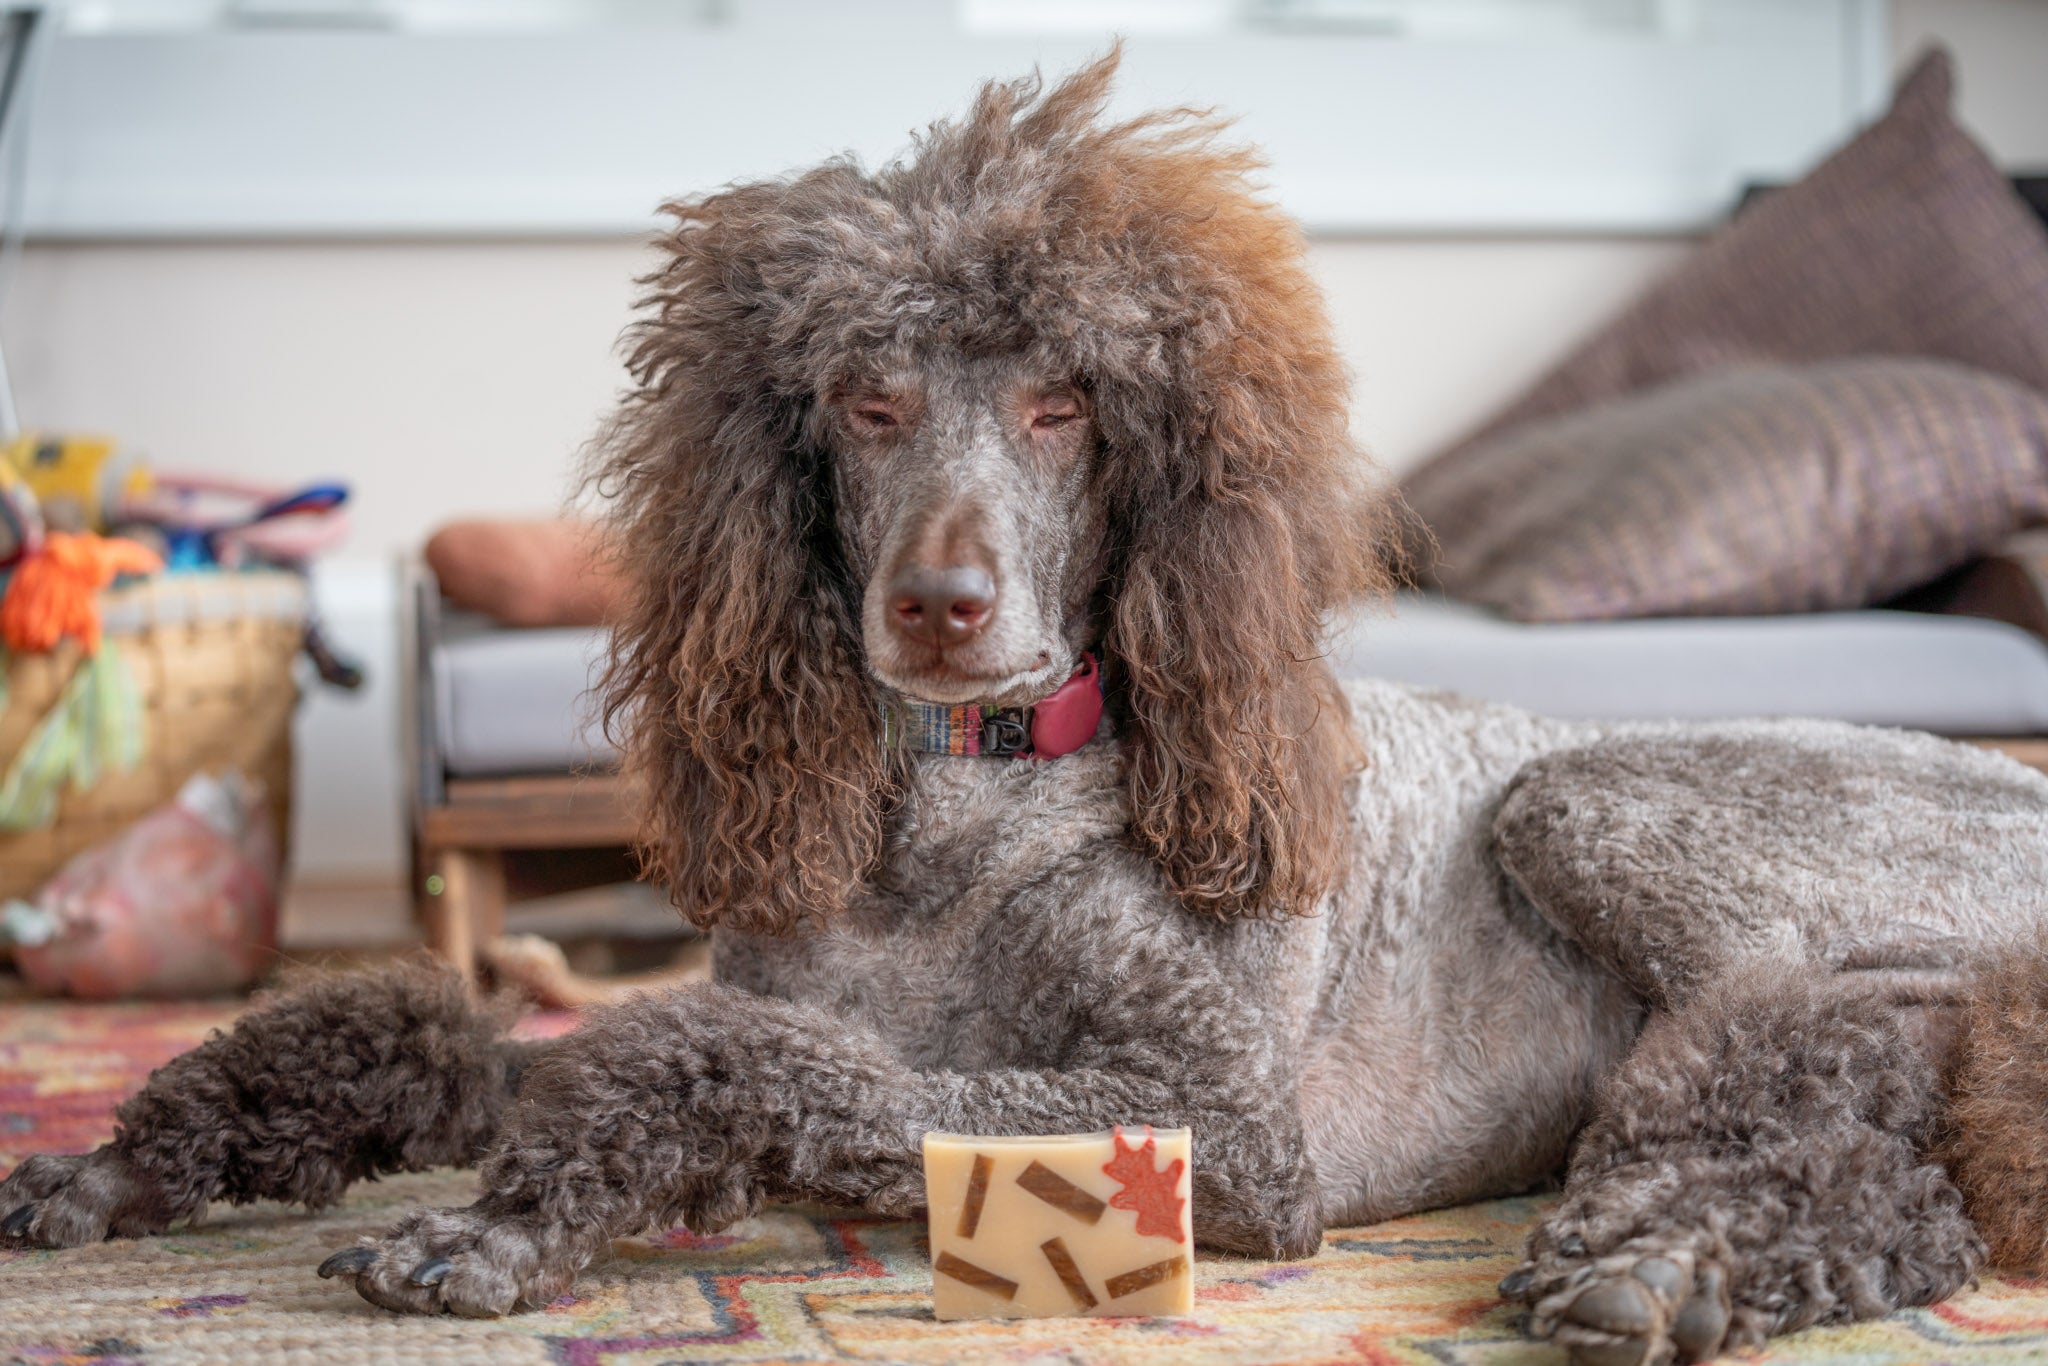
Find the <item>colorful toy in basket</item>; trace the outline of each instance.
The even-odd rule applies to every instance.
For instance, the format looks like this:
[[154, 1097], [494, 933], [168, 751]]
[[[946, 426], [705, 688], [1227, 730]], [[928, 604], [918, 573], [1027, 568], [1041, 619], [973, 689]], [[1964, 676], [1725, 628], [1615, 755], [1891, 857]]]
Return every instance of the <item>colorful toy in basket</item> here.
[[154, 576], [101, 595], [104, 635], [95, 654], [68, 639], [54, 652], [0, 651], [0, 827], [0, 899], [33, 897], [72, 856], [117, 837], [173, 797], [193, 772], [239, 772], [264, 785], [276, 829], [287, 828], [291, 775], [291, 720], [299, 692], [295, 660], [303, 647], [308, 588], [297, 574], [269, 571]]
[[154, 482], [148, 466], [137, 454], [102, 436], [29, 432], [0, 447], [0, 463], [6, 463], [31, 490], [40, 506], [43, 523], [52, 530], [75, 532], [105, 532], [119, 522], [121, 511], [130, 501], [146, 494]]
[[101, 631], [97, 594], [121, 577], [141, 577], [161, 572], [165, 565], [155, 552], [138, 542], [88, 533], [50, 532], [39, 548], [17, 564], [0, 601], [0, 644], [17, 651], [49, 652], [67, 637], [80, 641], [89, 655], [98, 653]]
[[[0, 955], [12, 944], [24, 972], [41, 985], [88, 994], [218, 989], [248, 982], [267, 958], [275, 918], [276, 838], [270, 813], [260, 813], [261, 830], [242, 838], [254, 799], [239, 791], [147, 812], [202, 762], [261, 776], [275, 794], [288, 790], [291, 657], [302, 647], [314, 656], [323, 677], [354, 687], [361, 672], [318, 642], [303, 584], [291, 573], [197, 573], [142, 586], [123, 582], [172, 567], [198, 570], [278, 567], [302, 576], [312, 555], [341, 539], [346, 490], [330, 484], [288, 495], [231, 481], [157, 474], [110, 440], [37, 434], [0, 444], [0, 900], [43, 888], [35, 902], [12, 902], [0, 918]], [[155, 677], [217, 635], [215, 620], [190, 606], [203, 599], [227, 602], [237, 661], [272, 681], [254, 715], [245, 696], [220, 709], [205, 686], [145, 697], [126, 653], [140, 638], [155, 655]], [[135, 613], [174, 601], [191, 631], [136, 631]], [[202, 816], [241, 812], [214, 833], [238, 858], [208, 848]], [[111, 601], [128, 615], [103, 630], [102, 607]], [[98, 845], [45, 886], [64, 858]], [[221, 874], [202, 887], [202, 864]]]
[[[131, 771], [139, 760], [144, 742], [137, 684], [118, 648], [103, 643], [99, 593], [122, 575], [147, 576], [163, 568], [154, 552], [134, 542], [87, 533], [52, 532], [10, 571], [0, 596], [0, 666], [9, 650], [23, 656], [49, 654], [70, 638], [84, 651], [75, 671], [48, 710], [0, 762], [0, 835], [42, 827], [55, 817], [59, 792], [66, 787], [90, 787], [107, 771]], [[8, 671], [0, 668], [0, 727], [6, 721]]]
[[[124, 531], [160, 540], [170, 570], [272, 566], [306, 573], [315, 556], [338, 545], [348, 531], [343, 505], [350, 494], [346, 486], [336, 483], [317, 484], [289, 492], [227, 479], [160, 473], [148, 493], [130, 500], [123, 509]], [[306, 649], [325, 683], [352, 690], [362, 685], [362, 669], [332, 648], [316, 616], [306, 626]]]
[[[341, 507], [349, 496], [346, 486], [325, 482], [294, 491], [223, 478], [153, 471], [141, 457], [106, 437], [33, 432], [0, 446], [0, 467], [12, 472], [12, 481], [0, 476], [0, 567], [9, 563], [9, 489], [26, 490], [18, 495], [31, 511], [40, 504], [40, 526], [59, 532], [118, 532], [160, 547], [171, 569], [260, 564], [301, 567], [342, 540], [348, 527]], [[12, 538], [26, 545], [31, 539], [26, 529]]]
[[0, 575], [40, 547], [44, 529], [39, 506], [33, 490], [8, 462], [0, 459]]
[[346, 487], [336, 483], [316, 484], [291, 492], [234, 480], [164, 473], [156, 478], [149, 490], [125, 502], [120, 516], [124, 526], [148, 527], [164, 539], [166, 562], [173, 569], [258, 564], [303, 567], [317, 554], [333, 548], [346, 536], [347, 524], [342, 508], [349, 495]]

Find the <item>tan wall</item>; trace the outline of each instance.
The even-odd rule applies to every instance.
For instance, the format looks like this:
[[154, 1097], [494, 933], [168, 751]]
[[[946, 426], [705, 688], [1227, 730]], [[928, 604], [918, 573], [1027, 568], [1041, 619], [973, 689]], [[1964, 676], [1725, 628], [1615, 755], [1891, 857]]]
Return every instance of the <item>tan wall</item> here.
[[[342, 474], [357, 485], [358, 554], [412, 546], [431, 524], [454, 513], [546, 511], [568, 490], [573, 457], [622, 382], [613, 349], [644, 252], [633, 243], [463, 243], [71, 246], [31, 250], [10, 311], [9, 350], [24, 418], [34, 424], [115, 431], [166, 465], [208, 466], [281, 481]], [[1359, 434], [1389, 459], [1402, 463], [1508, 392], [1683, 248], [1660, 241], [1372, 241], [1319, 242], [1314, 255], [1359, 379]]]
[[1956, 57], [1960, 73], [1960, 109], [1963, 118], [2005, 166], [2048, 173], [2048, 0], [1891, 0], [1891, 24], [1895, 59], [1903, 63], [1933, 40], [1947, 44]]

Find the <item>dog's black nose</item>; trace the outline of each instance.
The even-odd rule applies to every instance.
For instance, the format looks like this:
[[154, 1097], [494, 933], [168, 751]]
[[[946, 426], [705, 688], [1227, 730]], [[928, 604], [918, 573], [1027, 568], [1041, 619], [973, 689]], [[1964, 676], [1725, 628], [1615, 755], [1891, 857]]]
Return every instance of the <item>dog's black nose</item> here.
[[890, 601], [896, 625], [911, 640], [944, 647], [962, 644], [982, 632], [994, 614], [996, 589], [990, 574], [979, 567], [959, 565], [938, 569], [913, 564], [900, 571], [891, 584]]

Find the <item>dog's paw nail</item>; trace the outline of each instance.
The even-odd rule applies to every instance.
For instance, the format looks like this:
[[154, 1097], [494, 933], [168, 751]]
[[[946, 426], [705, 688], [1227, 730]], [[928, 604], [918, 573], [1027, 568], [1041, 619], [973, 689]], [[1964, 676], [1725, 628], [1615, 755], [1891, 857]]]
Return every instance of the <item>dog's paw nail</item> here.
[[1570, 1257], [1584, 1257], [1588, 1252], [1588, 1246], [1583, 1238], [1575, 1233], [1567, 1236], [1560, 1241], [1558, 1249], [1562, 1255]]
[[327, 1258], [317, 1269], [317, 1275], [324, 1279], [331, 1278], [338, 1275], [355, 1276], [376, 1262], [378, 1254], [374, 1248], [364, 1247], [353, 1247], [336, 1253]]
[[429, 1287], [439, 1284], [447, 1275], [453, 1266], [451, 1259], [444, 1257], [432, 1257], [414, 1267], [408, 1277], [409, 1282], [415, 1286]]
[[1616, 1279], [1598, 1282], [1577, 1297], [1564, 1311], [1566, 1317], [1576, 1323], [1608, 1333], [1623, 1335], [1646, 1335], [1654, 1331], [1657, 1325], [1656, 1307], [1645, 1285], [1629, 1280]]
[[34, 1219], [37, 1207], [31, 1203], [17, 1208], [0, 1221], [0, 1233], [10, 1237], [21, 1238], [26, 1236]]
[[1511, 1273], [1499, 1282], [1498, 1291], [1502, 1297], [1512, 1299], [1520, 1298], [1529, 1290], [1534, 1281], [1534, 1273], [1532, 1269], [1524, 1267]]

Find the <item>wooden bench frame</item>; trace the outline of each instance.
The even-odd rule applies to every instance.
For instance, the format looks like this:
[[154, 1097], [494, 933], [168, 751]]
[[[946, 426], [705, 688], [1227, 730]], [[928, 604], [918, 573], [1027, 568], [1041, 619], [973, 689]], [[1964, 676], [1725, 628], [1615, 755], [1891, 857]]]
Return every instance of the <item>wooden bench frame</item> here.
[[2048, 737], [2000, 737], [1996, 738], [1972, 738], [1971, 743], [1998, 750], [2039, 772], [2048, 774]]
[[638, 817], [617, 774], [595, 773], [492, 779], [450, 779], [444, 784], [445, 801], [419, 811], [416, 823], [416, 906], [427, 942], [434, 952], [467, 973], [474, 971], [479, 946], [503, 933], [508, 898], [504, 854], [517, 850], [572, 850], [629, 846], [634, 840]]

